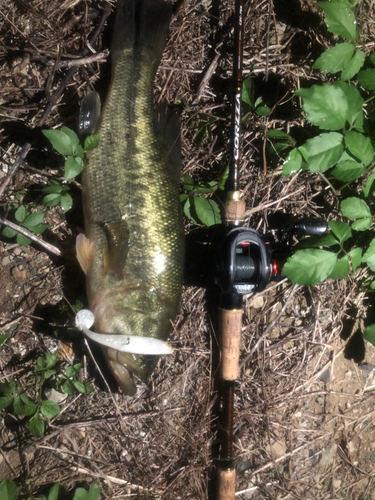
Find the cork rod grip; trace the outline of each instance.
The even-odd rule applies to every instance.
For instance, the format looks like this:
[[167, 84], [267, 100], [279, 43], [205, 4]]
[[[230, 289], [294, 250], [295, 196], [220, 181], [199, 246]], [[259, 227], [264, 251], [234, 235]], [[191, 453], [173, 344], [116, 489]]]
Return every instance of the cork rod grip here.
[[218, 471], [218, 489], [217, 500], [235, 500], [235, 476], [236, 478], [235, 468], [229, 471], [221, 470]]
[[238, 225], [243, 223], [245, 215], [245, 211], [246, 207], [245, 203], [241, 200], [228, 200], [225, 204], [225, 221], [227, 225]]
[[242, 310], [228, 310], [220, 308], [219, 311], [219, 319], [220, 341], [222, 360], [221, 358], [220, 372], [221, 378], [226, 381], [233, 381], [238, 378], [239, 370], [239, 361], [240, 345], [242, 325]]

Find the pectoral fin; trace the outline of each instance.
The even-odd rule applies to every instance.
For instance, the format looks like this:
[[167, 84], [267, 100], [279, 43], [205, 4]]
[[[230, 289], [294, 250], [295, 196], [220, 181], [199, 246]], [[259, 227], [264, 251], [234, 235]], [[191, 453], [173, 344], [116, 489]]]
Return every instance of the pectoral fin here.
[[120, 279], [123, 277], [123, 273], [129, 249], [129, 229], [126, 220], [121, 220], [117, 221], [113, 221], [104, 223], [101, 226], [106, 236], [107, 242], [107, 249], [104, 256], [104, 261], [103, 265], [104, 273], [111, 273]]
[[86, 275], [92, 264], [94, 256], [94, 244], [87, 238], [86, 238], [84, 234], [79, 234], [76, 239], [76, 253], [78, 261], [81, 267]]

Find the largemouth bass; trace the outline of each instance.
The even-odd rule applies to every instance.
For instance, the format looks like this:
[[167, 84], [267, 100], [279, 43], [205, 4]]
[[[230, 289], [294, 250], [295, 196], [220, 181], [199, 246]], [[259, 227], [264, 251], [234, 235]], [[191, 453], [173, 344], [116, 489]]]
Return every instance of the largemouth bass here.
[[[111, 51], [112, 63], [112, 77], [106, 101], [96, 129], [100, 136], [100, 145], [89, 153], [82, 177], [85, 236], [77, 239], [77, 256], [86, 274], [87, 290], [90, 308], [95, 318], [94, 328], [97, 332], [167, 339], [179, 307], [183, 268], [184, 242], [181, 209], [179, 199], [180, 168], [179, 147], [179, 122], [162, 106], [155, 115], [152, 96], [154, 77], [162, 56], [170, 20], [172, 4], [167, 0], [120, 0], [118, 3]], [[146, 382], [156, 365], [159, 357], [131, 354], [104, 347], [103, 351], [109, 367], [125, 394], [134, 395], [136, 390], [133, 374]]]

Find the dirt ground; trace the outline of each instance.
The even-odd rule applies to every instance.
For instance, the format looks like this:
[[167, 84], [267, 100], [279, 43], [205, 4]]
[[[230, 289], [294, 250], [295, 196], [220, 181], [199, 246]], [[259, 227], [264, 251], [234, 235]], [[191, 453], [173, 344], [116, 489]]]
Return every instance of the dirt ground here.
[[[109, 61], [79, 65], [58, 101], [39, 126], [45, 109], [69, 70], [63, 63], [82, 57], [88, 36], [98, 24], [105, 3], [81, 0], [2, 0], [0, 7], [0, 184], [4, 180], [26, 141], [32, 148], [1, 196], [1, 215], [12, 214], [20, 204], [43, 211], [50, 228], [40, 237], [62, 251], [60, 258], [34, 243], [26, 247], [0, 236], [0, 331], [11, 336], [0, 348], [0, 383], [15, 379], [32, 398], [36, 390], [30, 378], [37, 356], [58, 350], [60, 367], [83, 362], [82, 379], [92, 384], [93, 393], [70, 396], [60, 402], [61, 413], [47, 424], [44, 438], [33, 438], [25, 427], [25, 419], [3, 410], [0, 420], [0, 479], [11, 478], [29, 494], [48, 491], [52, 483], [61, 482], [67, 499], [75, 486], [100, 482], [104, 499], [214, 499], [217, 440], [216, 384], [217, 350], [215, 288], [185, 284], [180, 310], [171, 337], [174, 354], [161, 360], [148, 384], [140, 384], [136, 398], [121, 395], [94, 346], [90, 350], [73, 328], [74, 314], [69, 305], [86, 305], [84, 277], [75, 259], [75, 237], [83, 226], [80, 182], [72, 183], [73, 208], [65, 214], [61, 207], [47, 208], [42, 205], [42, 189], [52, 177], [62, 176], [62, 158], [52, 152], [40, 129], [67, 126], [77, 131], [79, 103], [86, 90], [97, 89], [104, 97], [109, 75]], [[369, 308], [369, 300], [358, 288], [359, 277], [338, 282], [330, 280], [311, 289], [284, 282], [271, 284], [263, 293], [246, 298], [242, 336], [240, 377], [235, 391], [234, 444], [237, 472], [236, 497], [240, 499], [344, 499], [375, 500], [375, 428], [374, 424], [375, 348], [363, 341], [361, 331]], [[281, 162], [270, 156], [265, 131], [274, 128], [288, 132], [300, 142], [304, 123], [298, 100], [292, 94], [297, 88], [318, 80], [310, 65], [333, 41], [313, 0], [249, 0], [246, 5], [244, 73], [253, 77], [256, 98], [260, 97], [273, 111], [268, 118], [251, 113], [243, 125], [242, 189], [247, 205], [247, 223], [261, 233], [292, 216], [317, 216], [335, 218], [339, 202], [317, 178], [303, 173], [281, 178]], [[183, 171], [196, 179], [214, 180], [227, 160], [230, 114], [232, 26], [233, 0], [186, 0], [171, 23], [169, 39], [155, 84], [155, 100], [171, 103], [181, 115]], [[363, 0], [357, 14], [365, 50], [371, 51], [375, 41], [373, 1]], [[110, 47], [112, 15], [99, 38], [96, 52]], [[196, 134], [203, 123], [212, 131], [198, 144]], [[196, 228], [186, 220], [187, 234]], [[261, 336], [262, 340], [252, 356], [250, 352]]]

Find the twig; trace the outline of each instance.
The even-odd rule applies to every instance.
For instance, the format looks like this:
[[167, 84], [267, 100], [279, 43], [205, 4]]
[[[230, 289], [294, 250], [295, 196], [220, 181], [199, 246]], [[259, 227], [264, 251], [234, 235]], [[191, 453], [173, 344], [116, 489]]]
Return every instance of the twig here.
[[261, 211], [282, 201], [285, 199], [289, 198], [296, 195], [298, 193], [305, 190], [306, 188], [307, 187], [303, 186], [301, 188], [272, 202], [264, 204], [261, 204], [257, 206], [252, 208], [244, 213], [246, 217], [256, 212]]
[[[105, 62], [105, 61], [109, 54], [109, 50], [105, 49], [104, 51], [97, 53], [84, 57], [77, 59], [72, 59], [68, 60], [60, 61], [56, 64], [56, 68], [70, 68], [74, 67], [81, 66], [95, 62]], [[55, 64], [52, 60], [50, 64]]]
[[[208, 68], [204, 76], [203, 77], [198, 89], [197, 95], [199, 99], [201, 97], [204, 91], [217, 67], [218, 61], [220, 57], [220, 53], [216, 51], [215, 57], [214, 58]], [[221, 46], [219, 45], [218, 49]]]
[[27, 155], [31, 147], [30, 143], [25, 143], [13, 164], [10, 168], [5, 179], [1, 185], [0, 188], [0, 198], [1, 198], [5, 190], [9, 184], [11, 179], [18, 168], [22, 162], [23, 162]]
[[44, 241], [26, 229], [1, 217], [0, 218], [0, 224], [8, 227], [14, 230], [28, 238], [41, 246], [48, 251], [58, 256], [61, 256], [61, 251], [56, 247]]

